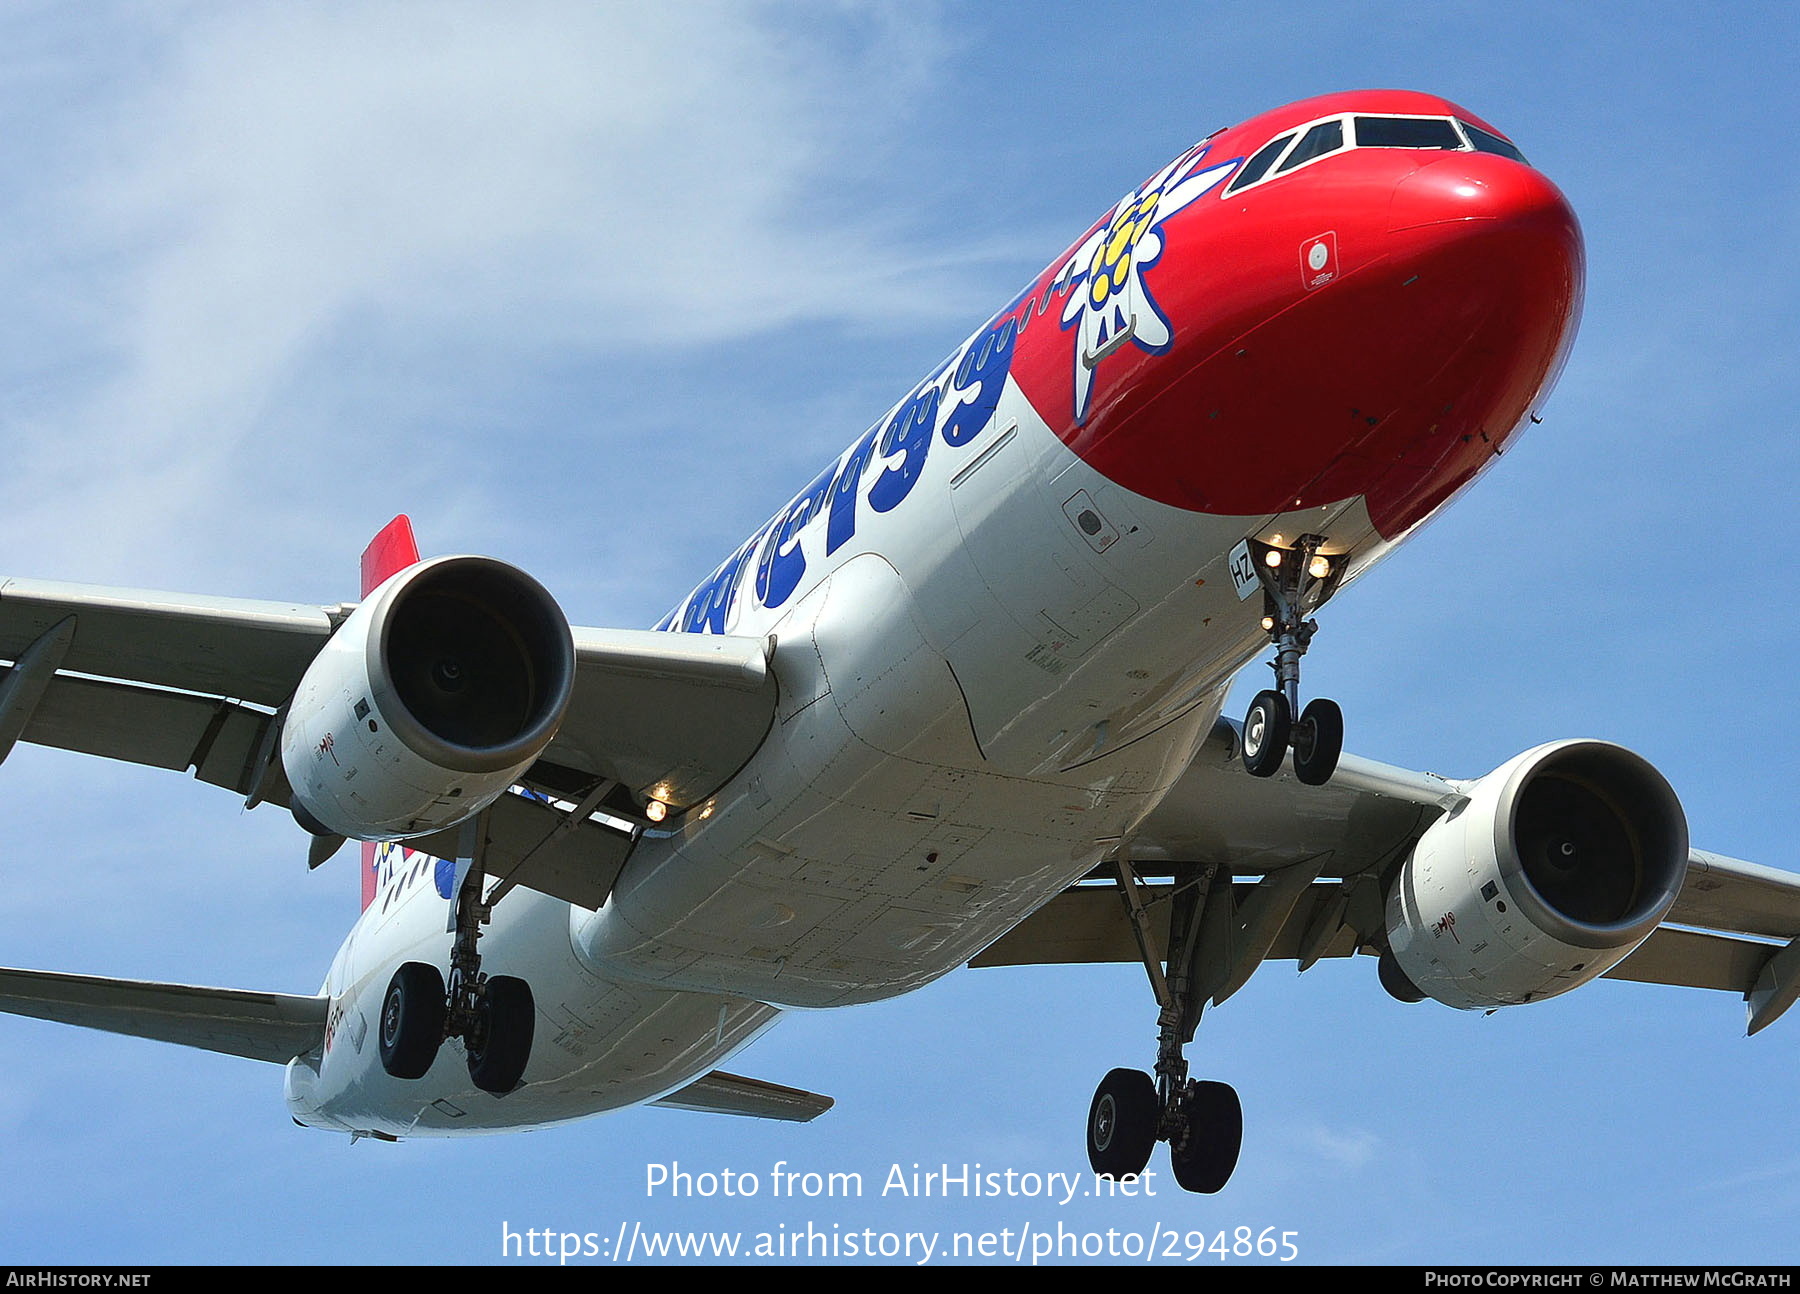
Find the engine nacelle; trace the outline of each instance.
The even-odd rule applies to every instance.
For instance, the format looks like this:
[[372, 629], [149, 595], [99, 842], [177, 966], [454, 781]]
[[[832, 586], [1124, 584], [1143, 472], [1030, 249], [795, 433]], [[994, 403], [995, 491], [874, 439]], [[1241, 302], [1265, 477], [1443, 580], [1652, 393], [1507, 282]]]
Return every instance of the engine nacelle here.
[[281, 736], [281, 755], [296, 817], [309, 829], [370, 841], [409, 838], [462, 823], [503, 794], [555, 736], [568, 704], [574, 681], [574, 649], [567, 619], [543, 587], [516, 568], [490, 558], [454, 555], [420, 562], [388, 578], [351, 613], [310, 666], [292, 700]]
[[1388, 898], [1386, 920], [1392, 956], [1401, 971], [1425, 994], [1454, 1008], [1485, 1009], [1551, 997], [1596, 978], [1633, 951], [1662, 920], [1682, 888], [1689, 852], [1686, 816], [1665, 778], [1643, 758], [1611, 743], [1581, 740], [1548, 744], [1522, 754], [1473, 784], [1469, 801], [1431, 826], [1416, 844]]

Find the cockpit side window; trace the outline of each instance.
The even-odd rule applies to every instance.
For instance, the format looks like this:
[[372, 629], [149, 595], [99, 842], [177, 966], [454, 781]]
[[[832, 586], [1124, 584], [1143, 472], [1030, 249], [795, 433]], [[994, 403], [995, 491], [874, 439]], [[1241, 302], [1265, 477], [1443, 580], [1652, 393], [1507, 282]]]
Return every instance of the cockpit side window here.
[[1276, 139], [1257, 152], [1244, 166], [1226, 189], [1227, 193], [1235, 192], [1261, 179], [1280, 153], [1293, 138], [1293, 132]]
[[1356, 142], [1359, 147], [1461, 150], [1464, 145], [1454, 126], [1448, 119], [1359, 116], [1355, 118]]
[[1499, 155], [1529, 165], [1521, 151], [1514, 145], [1508, 141], [1481, 129], [1465, 121], [1458, 121], [1468, 136], [1471, 144], [1475, 150]]
[[1281, 164], [1279, 171], [1284, 172], [1313, 159], [1341, 149], [1344, 136], [1342, 122], [1338, 120], [1331, 120], [1314, 125], [1302, 138], [1299, 143]]

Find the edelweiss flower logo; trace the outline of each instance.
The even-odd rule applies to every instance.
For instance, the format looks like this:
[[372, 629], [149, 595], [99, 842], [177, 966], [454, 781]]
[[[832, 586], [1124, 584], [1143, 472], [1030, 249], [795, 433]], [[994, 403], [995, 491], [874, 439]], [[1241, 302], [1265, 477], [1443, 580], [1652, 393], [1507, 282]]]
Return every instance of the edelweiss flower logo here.
[[1073, 253], [1057, 277], [1067, 280], [1073, 289], [1061, 317], [1061, 327], [1079, 326], [1074, 368], [1076, 421], [1086, 420], [1095, 370], [1099, 362], [1129, 341], [1154, 354], [1166, 350], [1172, 339], [1171, 326], [1151, 296], [1142, 272], [1157, 262], [1163, 250], [1160, 225], [1220, 182], [1235, 167], [1235, 160], [1196, 171], [1207, 150], [1198, 145], [1120, 201], [1108, 221]]

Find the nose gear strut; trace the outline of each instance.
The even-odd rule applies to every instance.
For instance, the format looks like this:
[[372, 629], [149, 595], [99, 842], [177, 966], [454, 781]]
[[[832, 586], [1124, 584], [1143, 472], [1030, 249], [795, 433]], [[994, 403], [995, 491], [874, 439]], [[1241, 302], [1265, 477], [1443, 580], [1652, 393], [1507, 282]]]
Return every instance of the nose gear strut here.
[[1307, 616], [1329, 599], [1342, 577], [1344, 559], [1321, 554], [1325, 536], [1301, 535], [1291, 549], [1251, 539], [1246, 542], [1265, 596], [1263, 625], [1277, 654], [1270, 665], [1275, 674], [1275, 688], [1258, 692], [1247, 711], [1243, 729], [1243, 756], [1246, 769], [1254, 776], [1269, 777], [1278, 772], [1290, 748], [1294, 750], [1295, 775], [1306, 785], [1324, 785], [1335, 771], [1342, 748], [1343, 722], [1340, 706], [1328, 699], [1317, 698], [1300, 709], [1300, 664], [1319, 625]]

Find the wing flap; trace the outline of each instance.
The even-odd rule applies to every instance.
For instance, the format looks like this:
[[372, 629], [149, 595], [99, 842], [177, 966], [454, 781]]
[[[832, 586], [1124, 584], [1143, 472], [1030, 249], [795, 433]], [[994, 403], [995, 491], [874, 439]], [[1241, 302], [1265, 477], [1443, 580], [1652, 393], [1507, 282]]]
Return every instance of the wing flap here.
[[651, 1103], [661, 1107], [796, 1122], [809, 1122], [834, 1107], [833, 1099], [819, 1094], [721, 1071], [713, 1071], [685, 1087]]
[[1657, 929], [1631, 954], [1602, 977], [1636, 982], [1694, 987], [1748, 994], [1761, 972], [1780, 946], [1754, 940], [1664, 926]]
[[[591, 910], [601, 908], [636, 841], [629, 831], [607, 827], [591, 818], [578, 818], [535, 796], [509, 794], [503, 796], [482, 815], [487, 834], [482, 863], [486, 874], [508, 888], [521, 885]], [[406, 847], [440, 859], [457, 857], [461, 827], [406, 842]]]
[[179, 771], [193, 768], [202, 780], [242, 792], [247, 790], [250, 766], [272, 715], [235, 702], [100, 679], [60, 675], [52, 679], [24, 728], [23, 739], [32, 743]]
[[0, 1011], [282, 1064], [322, 1045], [329, 999], [26, 970], [0, 969]]

